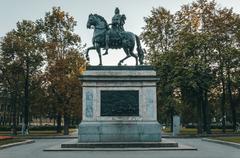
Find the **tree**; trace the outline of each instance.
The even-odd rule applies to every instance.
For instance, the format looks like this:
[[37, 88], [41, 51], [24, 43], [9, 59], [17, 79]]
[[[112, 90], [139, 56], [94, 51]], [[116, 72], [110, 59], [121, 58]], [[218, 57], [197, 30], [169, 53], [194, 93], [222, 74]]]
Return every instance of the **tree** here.
[[[157, 67], [157, 73], [162, 80], [158, 84], [157, 92], [159, 97], [158, 98], [158, 114], [161, 112], [161, 115], [158, 115], [159, 119], [163, 119], [166, 124], [169, 120], [164, 118], [164, 113], [171, 116], [170, 121], [176, 112], [176, 100], [172, 96], [174, 91], [174, 87], [171, 83], [172, 79], [172, 66], [175, 63], [174, 58], [171, 58], [173, 53], [172, 54], [171, 49], [175, 41], [174, 37], [175, 31], [174, 16], [168, 11], [161, 7], [151, 11], [151, 16], [144, 18], [146, 25], [144, 28], [144, 31], [141, 36], [144, 40], [145, 44], [147, 45], [149, 49], [147, 57], [148, 62], [153, 65]], [[164, 62], [161, 61], [168, 61], [172, 63]]]
[[[17, 28], [8, 33], [1, 42], [0, 61], [0, 86], [1, 108], [4, 112], [4, 120], [8, 119], [9, 125], [12, 124], [13, 133], [16, 134], [16, 126], [19, 116], [23, 115], [23, 134], [28, 134], [29, 118], [39, 118], [41, 123], [42, 118], [51, 118], [57, 116], [57, 131], [61, 133], [61, 126], [62, 116], [64, 119], [64, 134], [68, 134], [68, 129], [70, 122], [79, 122], [81, 118], [81, 84], [78, 77], [85, 68], [86, 64], [83, 54], [83, 47], [79, 36], [73, 32], [76, 25], [76, 22], [73, 17], [63, 11], [59, 8], [54, 7], [51, 12], [47, 12], [45, 17], [34, 22], [25, 20], [17, 23]], [[8, 117], [7, 115], [12, 115]], [[6, 124], [5, 120], [4, 125]]]
[[20, 104], [18, 104], [19, 99], [21, 94], [21, 90], [23, 81], [23, 77], [22, 72], [23, 74], [23, 68], [21, 67], [21, 63], [18, 57], [19, 55], [19, 48], [13, 47], [15, 42], [16, 45], [16, 37], [13, 32], [9, 32], [4, 38], [1, 44], [2, 46], [1, 57], [1, 61], [0, 65], [1, 75], [0, 79], [2, 94], [4, 102], [2, 103], [7, 107], [9, 104], [11, 108], [10, 114], [11, 112], [11, 119], [13, 124], [12, 127], [12, 133], [13, 135], [17, 135], [16, 117], [17, 113], [17, 109], [20, 108]]
[[[31, 81], [31, 76], [40, 68], [43, 59], [41, 55], [39, 47], [41, 39], [39, 31], [34, 22], [30, 21], [23, 20], [22, 22], [17, 22], [17, 29], [10, 32], [4, 38], [2, 44], [2, 57], [3, 55], [2, 72], [4, 73], [3, 77], [8, 81], [8, 86], [11, 97], [13, 109], [13, 120], [14, 132], [16, 128], [16, 105], [17, 97], [23, 90], [24, 94], [24, 104], [22, 111], [24, 116], [23, 127], [23, 134], [28, 134], [29, 112], [29, 105], [30, 107], [29, 98], [29, 89]], [[20, 89], [19, 84], [20, 81], [23, 89]], [[14, 86], [12, 86], [12, 82], [14, 82]], [[16, 132], [13, 133], [16, 134]]]
[[[233, 99], [233, 85], [234, 71], [239, 69], [236, 63], [239, 61], [239, 15], [232, 12], [232, 9], [218, 8], [215, 1], [199, 0], [187, 5], [183, 5], [182, 9], [173, 14], [163, 8], [152, 9], [152, 16], [145, 18], [146, 25], [142, 33], [142, 37], [148, 49], [149, 47], [147, 56], [148, 62], [156, 67], [158, 74], [161, 79], [159, 86], [159, 95], [158, 104], [162, 106], [169, 107], [168, 102], [172, 99], [171, 103], [183, 107], [190, 107], [188, 105], [196, 109], [196, 114], [198, 121], [198, 133], [206, 132], [210, 134], [210, 106], [218, 108], [217, 106], [210, 105], [209, 101], [212, 96], [217, 94], [221, 94], [221, 105], [223, 132], [225, 128], [225, 122], [223, 118], [226, 114], [225, 109], [227, 96], [231, 109], [232, 113], [233, 130], [236, 125], [236, 111]], [[185, 108], [179, 108], [175, 107], [181, 115]]]
[[55, 108], [57, 112], [57, 122], [58, 126], [57, 131], [60, 132], [61, 120], [62, 114], [64, 117], [64, 134], [68, 134], [69, 119], [76, 106], [81, 106], [81, 99], [78, 97], [81, 97], [81, 85], [78, 79], [78, 77], [80, 74], [79, 68], [85, 66], [85, 61], [82, 53], [83, 49], [80, 38], [77, 34], [74, 33], [74, 27], [76, 26], [76, 22], [73, 17], [61, 10], [60, 7], [56, 8], [54, 7], [51, 12], [47, 12], [44, 19], [41, 19], [37, 22], [42, 31], [42, 35], [45, 37], [44, 42], [44, 51], [46, 54], [47, 63], [46, 72], [46, 77], [50, 91], [48, 92], [52, 93], [55, 98], [55, 105], [58, 105]]
[[215, 59], [218, 66], [218, 77], [220, 81], [220, 86], [222, 87], [221, 104], [222, 114], [222, 118], [223, 132], [225, 132], [226, 106], [226, 99], [228, 99], [232, 113], [232, 117], [233, 129], [236, 130], [236, 111], [235, 106], [233, 102], [232, 91], [232, 80], [235, 69], [240, 66], [236, 63], [239, 63], [239, 53], [240, 55], [239, 48], [237, 38], [239, 30], [239, 19], [240, 21], [239, 15], [233, 13], [232, 9], [222, 8], [224, 9], [216, 9], [216, 15], [214, 18], [212, 27], [212, 31], [214, 40], [213, 39], [213, 44], [215, 48], [215, 52], [216, 54]]

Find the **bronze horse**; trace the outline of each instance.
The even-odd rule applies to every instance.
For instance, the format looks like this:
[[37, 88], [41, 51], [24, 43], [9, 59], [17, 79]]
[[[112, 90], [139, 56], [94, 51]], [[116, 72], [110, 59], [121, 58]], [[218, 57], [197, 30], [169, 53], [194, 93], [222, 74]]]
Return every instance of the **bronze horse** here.
[[[126, 57], [119, 61], [118, 65], [121, 65], [126, 59], [130, 57], [134, 57], [136, 61], [136, 65], [138, 65], [138, 60], [141, 66], [143, 64], [144, 52], [145, 52], [141, 47], [139, 37], [131, 32], [121, 31], [123, 32], [115, 32], [114, 34], [110, 34], [109, 41], [109, 48], [114, 49], [119, 49], [123, 48], [124, 51], [126, 55]], [[102, 61], [101, 48], [105, 48], [106, 44], [106, 34], [109, 29], [110, 31], [110, 29], [106, 21], [102, 16], [95, 14], [90, 14], [88, 20], [87, 24], [87, 28], [93, 28], [94, 30], [92, 41], [93, 46], [86, 49], [86, 57], [88, 61], [89, 59], [89, 50], [91, 50], [95, 49], [97, 52], [99, 57], [99, 61], [100, 61], [99, 65], [102, 65]], [[135, 45], [136, 43], [137, 47], [137, 55], [133, 53]]]

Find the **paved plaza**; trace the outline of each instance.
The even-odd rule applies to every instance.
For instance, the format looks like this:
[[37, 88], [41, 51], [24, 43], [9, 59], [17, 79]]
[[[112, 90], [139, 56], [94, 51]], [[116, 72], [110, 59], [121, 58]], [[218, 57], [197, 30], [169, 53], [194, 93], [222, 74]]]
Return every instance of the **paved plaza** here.
[[239, 158], [240, 154], [240, 150], [236, 148], [224, 145], [207, 142], [203, 141], [200, 139], [175, 139], [174, 141], [184, 144], [194, 146], [199, 149], [196, 151], [60, 151], [56, 152], [56, 151], [47, 152], [42, 150], [53, 146], [70, 140], [62, 139], [37, 139], [35, 143], [18, 146], [0, 150], [0, 158], [59, 158], [116, 158], [173, 158]]

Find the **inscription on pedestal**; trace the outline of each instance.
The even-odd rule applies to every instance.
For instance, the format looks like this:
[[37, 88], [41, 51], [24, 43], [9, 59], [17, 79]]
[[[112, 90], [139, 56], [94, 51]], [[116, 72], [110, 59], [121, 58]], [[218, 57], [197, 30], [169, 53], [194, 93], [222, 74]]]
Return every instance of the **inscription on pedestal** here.
[[101, 116], [139, 116], [139, 92], [136, 90], [121, 90], [107, 91], [103, 90], [102, 92], [101, 90]]

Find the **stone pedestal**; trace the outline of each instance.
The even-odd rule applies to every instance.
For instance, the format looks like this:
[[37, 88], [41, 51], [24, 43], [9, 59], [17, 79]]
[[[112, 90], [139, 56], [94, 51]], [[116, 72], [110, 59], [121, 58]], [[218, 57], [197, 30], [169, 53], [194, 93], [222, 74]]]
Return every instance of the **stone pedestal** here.
[[161, 130], [160, 125], [157, 121], [156, 100], [156, 83], [158, 79], [155, 72], [152, 67], [148, 66], [89, 66], [80, 78], [83, 85], [83, 119], [79, 126], [79, 135], [78, 142], [153, 142], [157, 142], [161, 141]]

